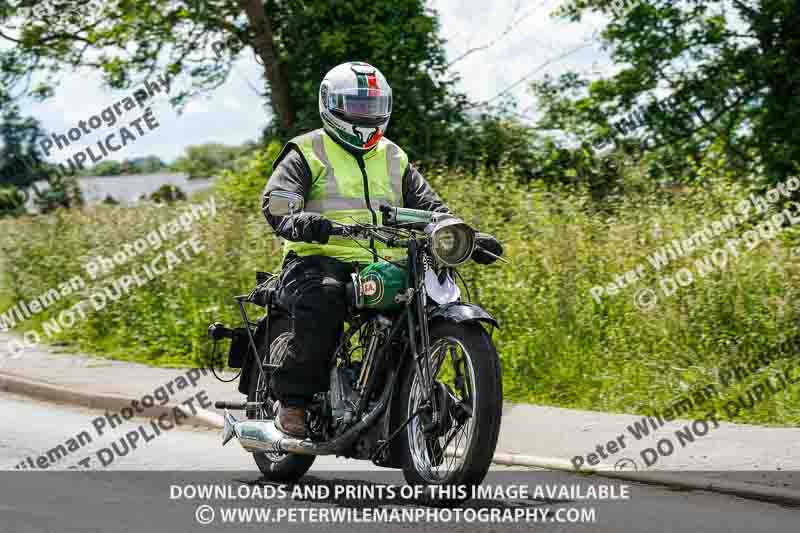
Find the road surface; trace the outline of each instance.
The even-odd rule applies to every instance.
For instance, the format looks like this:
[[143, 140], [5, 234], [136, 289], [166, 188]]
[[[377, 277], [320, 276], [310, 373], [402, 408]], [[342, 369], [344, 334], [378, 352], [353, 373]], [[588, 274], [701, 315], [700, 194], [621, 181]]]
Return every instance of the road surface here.
[[[399, 494], [404, 486], [400, 473], [376, 468], [367, 463], [324, 457], [318, 458], [310, 474], [296, 485], [280, 485], [266, 482], [237, 442], [221, 448], [219, 431], [180, 427], [137, 439], [135, 449], [123, 447], [128, 433], [141, 427], [153, 429], [148, 420], [133, 419], [112, 430], [100, 422], [103, 412], [44, 403], [0, 392], [0, 477], [0, 533], [50, 532], [231, 531], [254, 529], [277, 531], [516, 531], [670, 533], [682, 532], [735, 533], [797, 532], [800, 509], [698, 491], [674, 491], [660, 487], [570, 474], [506, 468], [493, 469], [484, 485], [504, 493], [480, 498], [457, 510], [432, 508]], [[67, 470], [88, 457], [88, 469]], [[46, 468], [35, 468], [38, 458], [45, 456]], [[387, 483], [397, 491], [391, 499], [386, 492]], [[315, 491], [304, 498], [293, 491]], [[219, 492], [201, 495], [203, 489]]]

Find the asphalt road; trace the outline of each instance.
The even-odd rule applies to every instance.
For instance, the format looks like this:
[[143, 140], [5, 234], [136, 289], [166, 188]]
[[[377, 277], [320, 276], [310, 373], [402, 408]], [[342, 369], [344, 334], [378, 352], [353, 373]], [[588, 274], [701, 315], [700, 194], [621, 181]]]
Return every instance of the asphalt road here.
[[[54, 405], [0, 393], [0, 478], [0, 532], [169, 532], [267, 529], [274, 531], [532, 531], [633, 533], [720, 532], [764, 533], [797, 531], [800, 509], [698, 491], [674, 491], [659, 487], [570, 474], [529, 470], [493, 469], [484, 486], [503, 488], [507, 493], [475, 499], [458, 509], [433, 509], [402, 493], [403, 481], [400, 473], [376, 468], [367, 463], [324, 457], [318, 458], [310, 474], [294, 486], [265, 482], [250, 458], [234, 441], [222, 449], [219, 432], [179, 427], [158, 435], [146, 433], [150, 421], [133, 419], [98, 436], [101, 412]], [[142, 426], [145, 430], [133, 449], [123, 447], [119, 439]], [[14, 469], [29, 457], [34, 464], [44, 456], [47, 468]], [[603, 490], [619, 499], [588, 498], [592, 489], [598, 494]], [[222, 492], [200, 496], [204, 486]], [[388, 487], [395, 491], [394, 498], [382, 498]], [[81, 461], [89, 467], [69, 471]], [[52, 451], [62, 444], [66, 453]], [[316, 491], [302, 496], [293, 491]]]

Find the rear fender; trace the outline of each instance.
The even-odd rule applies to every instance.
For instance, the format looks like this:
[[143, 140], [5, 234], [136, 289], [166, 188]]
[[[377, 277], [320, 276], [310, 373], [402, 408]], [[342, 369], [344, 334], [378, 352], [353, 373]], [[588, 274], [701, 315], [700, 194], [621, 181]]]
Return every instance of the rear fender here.
[[[290, 323], [288, 317], [280, 312], [272, 311], [269, 315], [269, 326], [270, 332], [269, 339], [267, 339], [267, 314], [265, 313], [258, 321], [258, 325], [254, 334], [254, 339], [256, 346], [260, 353], [265, 353], [267, 344], [271, 345], [272, 341], [281, 334], [290, 330]], [[248, 395], [250, 379], [258, 379], [258, 376], [252, 376], [253, 357], [252, 348], [248, 346], [247, 354], [243, 362], [242, 370], [239, 382], [238, 389], [241, 394]]]

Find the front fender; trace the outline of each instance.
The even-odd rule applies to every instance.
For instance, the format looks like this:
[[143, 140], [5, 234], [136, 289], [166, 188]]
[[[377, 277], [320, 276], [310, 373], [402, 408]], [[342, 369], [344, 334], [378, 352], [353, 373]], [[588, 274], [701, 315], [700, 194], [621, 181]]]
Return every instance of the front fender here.
[[468, 322], [485, 322], [495, 327], [499, 327], [498, 321], [483, 308], [475, 304], [459, 302], [453, 302], [441, 306], [437, 306], [432, 309], [429, 314], [429, 319], [432, 323], [437, 320], [446, 320], [457, 323]]

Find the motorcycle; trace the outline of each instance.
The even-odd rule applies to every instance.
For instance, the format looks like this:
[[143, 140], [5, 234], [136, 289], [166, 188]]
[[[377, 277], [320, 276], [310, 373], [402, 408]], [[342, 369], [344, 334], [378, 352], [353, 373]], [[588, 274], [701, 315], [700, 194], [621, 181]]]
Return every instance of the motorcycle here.
[[[289, 315], [278, 300], [278, 276], [259, 272], [257, 289], [236, 299], [243, 322], [242, 328], [230, 329], [218, 323], [208, 328], [211, 340], [232, 339], [228, 365], [240, 369], [239, 391], [247, 396], [247, 402], [216, 402], [216, 407], [224, 410], [223, 445], [235, 438], [252, 457], [267, 480], [292, 483], [307, 472], [318, 455], [332, 455], [371, 461], [378, 466], [401, 469], [410, 485], [478, 486], [484, 479], [494, 454], [502, 416], [502, 385], [500, 361], [488, 329], [498, 327], [497, 321], [480, 306], [462, 301], [460, 287], [455, 283], [456, 268], [470, 259], [476, 246], [476, 231], [466, 223], [450, 214], [381, 206], [382, 225], [334, 223], [332, 235], [363, 241], [370, 239], [407, 250], [406, 261], [393, 261], [375, 256], [375, 262], [353, 272], [347, 285], [348, 315], [330, 364], [330, 390], [316, 395], [306, 410], [306, 439], [297, 439], [284, 434], [275, 427], [274, 399], [270, 390], [270, 376], [286, 356], [290, 329]], [[286, 192], [272, 192], [269, 208], [272, 215], [292, 215], [303, 210], [303, 196]], [[247, 316], [244, 303], [256, 304], [265, 308], [265, 315], [254, 324]], [[238, 420], [229, 413], [233, 410], [245, 410], [245, 417]]]

